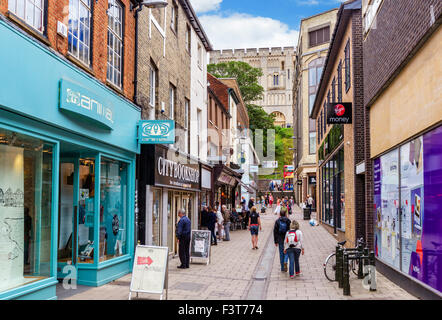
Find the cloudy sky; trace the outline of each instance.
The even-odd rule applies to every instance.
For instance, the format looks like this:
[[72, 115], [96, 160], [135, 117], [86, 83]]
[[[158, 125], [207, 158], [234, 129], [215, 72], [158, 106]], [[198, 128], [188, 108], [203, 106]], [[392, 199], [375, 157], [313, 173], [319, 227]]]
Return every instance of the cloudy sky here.
[[296, 46], [298, 37], [298, 32], [301, 19], [338, 7], [343, 0], [190, 0], [214, 49], [241, 48]]

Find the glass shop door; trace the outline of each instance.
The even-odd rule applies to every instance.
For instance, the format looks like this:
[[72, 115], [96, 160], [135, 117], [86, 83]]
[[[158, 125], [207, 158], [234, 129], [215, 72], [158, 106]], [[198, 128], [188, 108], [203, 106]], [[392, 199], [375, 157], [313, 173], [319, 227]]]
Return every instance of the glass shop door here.
[[77, 263], [88, 263], [90, 264], [94, 262], [94, 227], [95, 205], [95, 157], [75, 157], [65, 158], [61, 157], [60, 163], [59, 204], [59, 217], [58, 221], [59, 225], [58, 244], [58, 278], [64, 278], [70, 270], [65, 268], [68, 264], [77, 267]]

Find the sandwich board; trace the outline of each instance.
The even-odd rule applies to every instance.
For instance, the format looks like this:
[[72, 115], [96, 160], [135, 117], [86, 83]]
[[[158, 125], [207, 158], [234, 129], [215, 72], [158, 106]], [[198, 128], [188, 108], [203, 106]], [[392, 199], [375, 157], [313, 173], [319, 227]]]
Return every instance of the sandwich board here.
[[168, 247], [161, 247], [137, 245], [135, 252], [132, 275], [129, 296], [130, 301], [133, 293], [136, 293], [138, 298], [138, 293], [160, 294], [160, 300], [162, 300], [164, 290], [166, 290], [166, 301], [168, 297]]
[[190, 263], [196, 260], [194, 259], [201, 260], [205, 261], [207, 266], [210, 262], [210, 258], [211, 236], [211, 232], [207, 230], [193, 230], [191, 231], [190, 254]]

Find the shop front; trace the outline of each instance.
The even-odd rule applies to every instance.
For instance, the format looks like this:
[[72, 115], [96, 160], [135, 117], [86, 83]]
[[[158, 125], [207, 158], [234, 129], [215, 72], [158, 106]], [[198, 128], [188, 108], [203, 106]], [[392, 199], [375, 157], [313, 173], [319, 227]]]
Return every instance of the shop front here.
[[9, 44], [0, 50], [1, 71], [8, 76], [0, 78], [0, 299], [56, 299], [56, 279], [71, 279], [82, 285], [99, 286], [130, 273], [134, 249], [133, 233], [134, 217], [135, 161], [138, 148], [136, 126], [141, 117], [139, 109], [72, 65], [2, 21], [0, 21], [0, 42]]
[[216, 165], [214, 168], [214, 203], [215, 205], [219, 204], [221, 206], [225, 204], [228, 210], [235, 209], [238, 202], [241, 197], [240, 190], [237, 190], [237, 186], [241, 186], [241, 179], [242, 175], [238, 173], [226, 166], [222, 165]]
[[394, 148], [374, 159], [374, 247], [376, 256], [380, 261], [427, 286], [441, 294], [442, 290], [442, 149], [442, 126], [439, 126], [413, 139]]
[[200, 199], [199, 201], [200, 205], [198, 213], [198, 226], [201, 230], [201, 212], [204, 207], [213, 207], [213, 197], [212, 192], [213, 188], [212, 187], [213, 183], [212, 178], [212, 168], [211, 166], [200, 163], [201, 181], [201, 188]]
[[198, 225], [198, 219], [200, 191], [200, 165], [198, 161], [176, 151], [168, 148], [164, 145], [143, 145], [141, 149], [140, 164], [139, 187], [140, 226], [139, 231], [139, 240], [141, 244], [169, 247], [169, 254], [177, 254], [178, 248], [176, 237], [176, 225], [179, 220], [178, 211], [183, 208], [192, 223], [192, 229], [196, 229]]

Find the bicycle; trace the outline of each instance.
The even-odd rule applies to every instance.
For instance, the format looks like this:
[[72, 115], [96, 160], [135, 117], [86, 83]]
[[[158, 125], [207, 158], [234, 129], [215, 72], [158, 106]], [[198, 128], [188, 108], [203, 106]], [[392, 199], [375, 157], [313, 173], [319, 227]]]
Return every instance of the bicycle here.
[[[336, 251], [327, 257], [324, 263], [324, 273], [326, 278], [330, 281], [336, 281]], [[357, 240], [357, 247], [347, 249], [343, 247], [347, 241], [338, 242], [339, 248], [351, 252], [355, 252], [356, 250], [358, 256], [365, 244], [365, 242], [362, 237]], [[360, 259], [359, 256], [358, 258], [350, 260], [350, 268], [355, 275], [358, 275]]]

